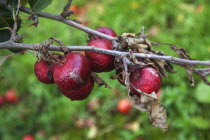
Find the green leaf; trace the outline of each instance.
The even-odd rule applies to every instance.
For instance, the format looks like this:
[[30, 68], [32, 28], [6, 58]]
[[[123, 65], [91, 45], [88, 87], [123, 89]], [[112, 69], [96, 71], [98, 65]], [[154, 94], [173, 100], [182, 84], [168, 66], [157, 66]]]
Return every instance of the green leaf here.
[[[11, 33], [9, 29], [12, 29], [14, 24], [14, 22], [12, 12], [8, 7], [1, 5], [0, 6], [0, 42], [4, 42], [9, 40], [11, 36]], [[19, 49], [15, 49], [17, 50], [10, 50], [11, 52], [16, 53], [23, 51]], [[21, 20], [18, 20], [18, 30], [20, 29], [21, 25]], [[6, 2], [12, 2], [12, 0], [8, 1]]]
[[9, 40], [11, 35], [10, 31], [8, 30], [0, 30], [0, 42], [4, 42]]
[[51, 4], [52, 0], [28, 0], [28, 2], [32, 10], [36, 12], [40, 11], [44, 9], [49, 5]]
[[21, 6], [25, 6], [28, 2], [28, 0], [21, 0]]
[[195, 97], [199, 102], [204, 103], [210, 103], [210, 91], [209, 93], [210, 89], [210, 86], [208, 86], [202, 83], [199, 83], [197, 86], [196, 90], [195, 91]]
[[9, 30], [7, 29], [2, 30], [2, 28], [12, 28], [14, 23], [12, 15], [12, 13], [7, 7], [3, 6], [0, 5], [0, 29], [1, 27], [0, 34], [0, 42], [8, 41], [10, 38], [11, 34]]
[[11, 11], [15, 11], [13, 10], [16, 9], [18, 4], [18, 0], [6, 0], [6, 4], [11, 6]]

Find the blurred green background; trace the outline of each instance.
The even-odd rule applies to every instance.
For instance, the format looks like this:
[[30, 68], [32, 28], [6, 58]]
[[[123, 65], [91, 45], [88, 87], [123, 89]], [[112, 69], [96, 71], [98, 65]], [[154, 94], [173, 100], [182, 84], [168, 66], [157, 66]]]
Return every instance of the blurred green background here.
[[[20, 140], [25, 134], [31, 134], [35, 136], [37, 140], [83, 140], [87, 139], [104, 140], [136, 140], [141, 137], [147, 140], [206, 140], [210, 139], [210, 87], [204, 84], [199, 77], [195, 76], [196, 86], [191, 87], [187, 78], [187, 74], [183, 68], [175, 66], [176, 74], [169, 74], [167, 78], [163, 79], [162, 91], [160, 100], [162, 101], [167, 110], [168, 117], [167, 122], [169, 130], [165, 131], [152, 127], [147, 114], [134, 108], [126, 115], [119, 113], [116, 108], [117, 102], [122, 98], [127, 98], [127, 90], [115, 80], [110, 80], [110, 76], [115, 75], [114, 71], [99, 75], [113, 88], [110, 90], [103, 87], [99, 88], [95, 86], [91, 94], [86, 100], [80, 101], [72, 101], [62, 95], [59, 91], [56, 85], [46, 85], [38, 81], [34, 74], [33, 69], [36, 58], [30, 53], [27, 52], [23, 55], [16, 55], [8, 58], [4, 64], [0, 67], [0, 94], [3, 95], [10, 89], [15, 89], [20, 99], [19, 103], [13, 104], [6, 104], [0, 107], [0, 140]], [[91, 28], [95, 29], [102, 26], [107, 26], [113, 28], [116, 32], [119, 35], [125, 32], [139, 33], [143, 25], [149, 35], [149, 39], [154, 42], [171, 43], [186, 49], [189, 54], [193, 59], [204, 60], [210, 60], [210, 22], [209, 18], [210, 12], [210, 4], [208, 0], [129, 0], [108, 0], [104, 1], [94, 0], [73, 0], [72, 5], [78, 6], [79, 10], [71, 19], [77, 19], [81, 21]], [[19, 34], [24, 34], [24, 43], [39, 43], [51, 37], [57, 38], [63, 41], [68, 46], [75, 45], [82, 46], [86, 45], [87, 36], [84, 32], [61, 23], [43, 18], [39, 18], [39, 24], [37, 28], [30, 26], [31, 21], [27, 20], [28, 14], [21, 13], [21, 17], [23, 21]], [[54, 2], [43, 11], [56, 14], [60, 14], [67, 0], [59, 0]], [[169, 55], [178, 56], [167, 46], [159, 46], [154, 49], [164, 51]], [[12, 53], [6, 50], [1, 50], [0, 55], [4, 56]]]

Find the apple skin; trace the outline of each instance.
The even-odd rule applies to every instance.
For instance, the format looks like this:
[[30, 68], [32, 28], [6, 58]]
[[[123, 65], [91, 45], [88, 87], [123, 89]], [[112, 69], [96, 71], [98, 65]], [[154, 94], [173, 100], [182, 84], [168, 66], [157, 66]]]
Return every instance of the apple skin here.
[[40, 82], [47, 84], [52, 84], [54, 83], [53, 74], [53, 68], [54, 66], [52, 65], [55, 65], [47, 61], [43, 60], [39, 61], [37, 60], [34, 67], [34, 71], [37, 78]]
[[35, 140], [35, 138], [31, 135], [27, 135], [23, 137], [22, 140]]
[[65, 63], [64, 64], [60, 63], [55, 64], [53, 72], [53, 75], [55, 82], [60, 88], [68, 90], [76, 89], [84, 85], [90, 77], [91, 73], [91, 68], [89, 60], [83, 55], [79, 53], [73, 52], [69, 52], [71, 53], [68, 53], [60, 60]]
[[[152, 67], [147, 66], [147, 67], [136, 69], [135, 68], [131, 74], [130, 79], [130, 83], [137, 89], [139, 89], [144, 92], [148, 94], [151, 94], [154, 90], [157, 93], [161, 86], [161, 77], [158, 71]], [[138, 93], [131, 85], [131, 92], [135, 94], [140, 95], [139, 91]]]
[[68, 90], [60, 88], [59, 88], [60, 90], [63, 94], [64, 95], [72, 100], [83, 100], [87, 98], [90, 94], [93, 88], [94, 84], [94, 82], [92, 78], [90, 78], [87, 83], [83, 86], [77, 89], [73, 90]]
[[[86, 51], [85, 54], [89, 60], [91, 64], [93, 72], [108, 72], [114, 69], [114, 61], [115, 57], [111, 55], [99, 53], [97, 52]], [[88, 46], [93, 46], [97, 48], [105, 49], [110, 50], [114, 50], [112, 49], [112, 45], [109, 41], [99, 40], [94, 40], [90, 42], [89, 41]]]
[[11, 89], [7, 91], [5, 95], [6, 102], [7, 101], [11, 103], [16, 103], [18, 101], [18, 97], [16, 91], [13, 89]]
[[[99, 27], [101, 28], [97, 28], [96, 31], [100, 32], [107, 35], [114, 37], [118, 36], [117, 35], [114, 30], [108, 27]], [[91, 40], [93, 40], [104, 39], [98, 36], [93, 36], [92, 35]]]
[[126, 99], [122, 99], [118, 101], [117, 108], [118, 111], [123, 114], [128, 114], [130, 111], [132, 106], [129, 99], [125, 98]]

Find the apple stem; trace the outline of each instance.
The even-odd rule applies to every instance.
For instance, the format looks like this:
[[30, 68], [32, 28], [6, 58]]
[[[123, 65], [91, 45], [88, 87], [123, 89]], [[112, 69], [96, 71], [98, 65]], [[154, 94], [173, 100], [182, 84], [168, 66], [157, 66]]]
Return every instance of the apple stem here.
[[50, 53], [49, 52], [49, 56], [53, 59], [60, 63], [64, 64], [64, 61], [61, 60]]

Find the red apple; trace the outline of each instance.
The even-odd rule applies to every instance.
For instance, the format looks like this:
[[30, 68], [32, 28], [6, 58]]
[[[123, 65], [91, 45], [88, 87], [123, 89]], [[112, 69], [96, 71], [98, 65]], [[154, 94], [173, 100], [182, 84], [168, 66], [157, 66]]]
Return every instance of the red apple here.
[[[101, 27], [95, 30], [97, 31], [107, 35], [114, 37], [118, 36], [117, 35], [114, 30], [108, 27]], [[93, 40], [104, 39], [98, 36], [93, 36], [92, 35], [91, 40]]]
[[[135, 69], [134, 70], [131, 74], [130, 79], [131, 84], [137, 89], [139, 89], [144, 92], [150, 94], [154, 91], [155, 92], [157, 93], [161, 86], [161, 77], [158, 71], [152, 67], [147, 66], [147, 67]], [[131, 92], [135, 94], [140, 95], [140, 93], [133, 88], [132, 89], [132, 85], [131, 88]]]
[[5, 95], [5, 98], [8, 102], [15, 103], [18, 101], [18, 97], [16, 91], [13, 89], [11, 89], [7, 91]]
[[22, 140], [35, 140], [33, 136], [31, 135], [27, 135], [23, 137]]
[[[92, 70], [95, 72], [108, 72], [114, 69], [114, 61], [115, 57], [111, 55], [95, 52], [87, 51], [85, 53], [87, 57], [90, 61], [91, 62]], [[88, 46], [93, 46], [97, 48], [100, 48], [110, 50], [114, 50], [112, 49], [112, 45], [109, 41], [99, 40], [94, 40], [90, 42], [89, 41]]]
[[81, 87], [82, 86], [87, 82], [90, 77], [91, 73], [91, 68], [89, 60], [83, 55], [79, 53], [73, 52], [71, 52], [67, 54], [60, 60], [65, 63], [64, 64], [60, 63], [55, 64], [53, 73], [53, 77], [55, 81], [55, 82], [59, 87], [60, 88], [68, 90], [76, 89]]
[[131, 108], [132, 107], [129, 99], [126, 98], [124, 99], [119, 100], [119, 101], [117, 105], [117, 109], [120, 113], [124, 114], [128, 114], [130, 112]]
[[34, 71], [37, 78], [37, 79], [43, 83], [48, 84], [52, 84], [54, 83], [53, 74], [52, 75], [53, 71], [53, 68], [54, 64], [44, 60], [38, 61], [40, 60], [37, 60], [34, 67]]
[[64, 95], [72, 100], [83, 100], [87, 98], [90, 94], [94, 85], [94, 82], [92, 78], [90, 78], [87, 83], [83, 86], [77, 89], [70, 90], [62, 89], [64, 88], [59, 88], [60, 90]]

